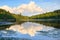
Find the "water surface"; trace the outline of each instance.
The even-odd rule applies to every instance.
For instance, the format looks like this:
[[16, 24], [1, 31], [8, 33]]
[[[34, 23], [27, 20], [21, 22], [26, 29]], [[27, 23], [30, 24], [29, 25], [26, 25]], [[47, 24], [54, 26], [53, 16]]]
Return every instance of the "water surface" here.
[[60, 40], [60, 29], [55, 28], [51, 26], [47, 26], [39, 23], [31, 22], [23, 22], [25, 23], [12, 25], [10, 27], [5, 30], [0, 30], [0, 40]]

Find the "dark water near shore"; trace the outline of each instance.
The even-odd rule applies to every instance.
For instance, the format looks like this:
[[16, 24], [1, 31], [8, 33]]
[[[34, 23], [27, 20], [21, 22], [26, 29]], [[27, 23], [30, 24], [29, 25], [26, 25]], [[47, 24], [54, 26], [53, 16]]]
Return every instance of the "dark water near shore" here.
[[60, 29], [56, 28], [53, 27], [56, 26], [58, 27], [59, 24], [56, 22], [57, 23], [51, 22], [41, 22], [43, 21], [39, 22], [40, 21], [36, 22], [25, 22], [21, 24], [19, 24], [11, 25], [10, 27], [3, 30], [0, 30], [0, 40], [60, 40]]

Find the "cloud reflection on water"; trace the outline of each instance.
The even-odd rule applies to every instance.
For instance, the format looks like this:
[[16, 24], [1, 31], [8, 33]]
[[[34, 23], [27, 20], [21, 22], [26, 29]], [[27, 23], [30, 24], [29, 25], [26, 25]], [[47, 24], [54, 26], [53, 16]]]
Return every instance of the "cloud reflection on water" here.
[[34, 36], [37, 30], [38, 31], [42, 29], [42, 27], [34, 27], [32, 26], [28, 28], [27, 29], [22, 26], [18, 25], [14, 25], [10, 27], [9, 30], [12, 30], [17, 31], [23, 34], [29, 34], [30, 36]]
[[13, 25], [8, 29], [10, 30], [17, 31], [23, 34], [29, 34], [31, 36], [36, 36], [34, 35], [38, 32], [37, 31], [45, 30], [43, 31], [47, 30], [45, 31], [49, 30], [53, 29], [53, 28], [42, 26], [44, 25], [38, 25], [40, 24], [29, 22], [25, 22], [27, 23], [23, 23], [22, 25]]

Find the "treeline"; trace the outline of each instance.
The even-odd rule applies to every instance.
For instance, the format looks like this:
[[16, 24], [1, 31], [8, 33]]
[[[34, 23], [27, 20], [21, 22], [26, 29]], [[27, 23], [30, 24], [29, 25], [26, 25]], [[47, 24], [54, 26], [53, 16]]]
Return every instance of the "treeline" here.
[[21, 13], [19, 14], [10, 13], [10, 12], [3, 9], [0, 9], [0, 22], [3, 21], [14, 22], [18, 22], [23, 21], [28, 19], [28, 17], [26, 16], [22, 16]]
[[60, 10], [56, 10], [52, 12], [48, 12], [41, 14], [33, 16], [30, 17], [21, 15], [21, 13], [19, 14], [10, 13], [9, 11], [7, 12], [6, 10], [0, 9], [0, 21], [7, 21], [14, 22], [27, 21], [31, 19], [60, 19]]
[[0, 9], [0, 21], [9, 21], [14, 22], [15, 20], [15, 19], [9, 11], [7, 12], [6, 10]]
[[29, 18], [29, 17], [21, 15], [22, 14], [12, 14], [15, 18], [16, 19], [16, 23], [21, 23], [28, 20]]
[[56, 10], [52, 12], [47, 12], [42, 14], [34, 15], [36, 16], [32, 16], [29, 18], [36, 19], [60, 19], [60, 10]]

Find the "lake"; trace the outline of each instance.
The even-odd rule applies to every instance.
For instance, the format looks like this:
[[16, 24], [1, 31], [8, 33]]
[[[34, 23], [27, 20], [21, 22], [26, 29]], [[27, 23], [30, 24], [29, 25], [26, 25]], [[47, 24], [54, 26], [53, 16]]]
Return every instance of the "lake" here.
[[[40, 22], [37, 23], [37, 22], [25, 22], [21, 24], [15, 24], [10, 26], [10, 27], [3, 30], [0, 30], [0, 40], [60, 40], [60, 29], [56, 28], [53, 27], [55, 24], [53, 23], [53, 25], [51, 23], [46, 23], [45, 21], [44, 23], [42, 22], [40, 23]], [[58, 25], [57, 23], [56, 25]], [[43, 24], [42, 23], [43, 23]], [[45, 23], [46, 23], [46, 24]]]

